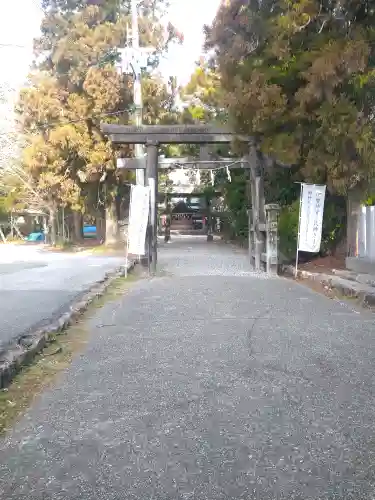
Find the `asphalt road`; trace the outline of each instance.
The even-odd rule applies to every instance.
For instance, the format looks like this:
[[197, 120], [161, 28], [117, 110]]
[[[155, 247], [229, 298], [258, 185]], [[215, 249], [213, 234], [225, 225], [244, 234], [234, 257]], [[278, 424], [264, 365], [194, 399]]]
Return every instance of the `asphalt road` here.
[[39, 247], [18, 245], [0, 245], [0, 351], [10, 342], [36, 326], [42, 324], [66, 309], [73, 300], [82, 293], [96, 281], [104, 277], [107, 272], [113, 270], [123, 264], [123, 259], [116, 257], [91, 256], [86, 254], [79, 254], [55, 253], [44, 251]]
[[161, 274], [155, 279], [138, 281], [120, 301], [102, 308], [91, 322], [92, 335], [86, 351], [75, 359], [63, 378], [41, 396], [0, 447], [0, 498], [10, 500], [152, 500], [324, 500], [373, 500], [375, 484], [375, 352], [374, 315], [360, 313], [285, 279], [267, 279], [249, 272], [245, 256], [224, 246], [191, 244], [185, 240], [184, 245], [174, 242], [162, 251], [159, 260]]

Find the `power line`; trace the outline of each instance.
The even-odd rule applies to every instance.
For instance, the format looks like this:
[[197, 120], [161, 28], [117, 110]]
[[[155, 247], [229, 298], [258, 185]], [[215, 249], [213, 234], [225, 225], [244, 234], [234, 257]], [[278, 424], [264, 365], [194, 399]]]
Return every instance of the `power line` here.
[[[106, 113], [90, 117], [83, 117], [78, 119], [65, 122], [58, 120], [45, 125], [43, 128], [47, 129], [56, 125], [60, 126], [64, 125], [68, 125], [81, 122], [90, 119], [97, 119], [102, 117], [115, 116], [120, 115], [127, 111], [132, 111], [131, 107], [118, 111]], [[112, 63], [113, 68], [113, 59], [114, 53], [110, 51], [97, 62], [87, 66], [84, 71], [87, 71], [92, 68], [103, 68], [104, 64]], [[46, 74], [57, 80], [61, 77], [70, 76], [71, 72], [59, 73], [54, 75], [50, 73], [48, 69], [44, 70], [39, 68], [38, 73], [41, 75]], [[8, 136], [12, 134], [17, 134], [17, 132], [8, 132], [6, 133], [0, 133], [0, 137]], [[0, 48], [5, 45], [0, 43]], [[114, 50], [118, 50], [116, 47]]]
[[[78, 119], [72, 120], [65, 122], [58, 120], [45, 125], [42, 129], [49, 129], [55, 125], [59, 126], [68, 125], [85, 121], [89, 119], [94, 120], [102, 117], [115, 116], [120, 115], [127, 111], [131, 111], [133, 109], [130, 107], [125, 109], [114, 112], [110, 112], [94, 116], [88, 117], [83, 117]], [[102, 68], [107, 63], [114, 63], [113, 57], [115, 54], [113, 50], [119, 52], [117, 47], [112, 50], [109, 50], [107, 54], [101, 58], [96, 63], [90, 64], [84, 69], [87, 71], [92, 68]], [[48, 69], [44, 70], [40, 68], [38, 71], [40, 75], [46, 74], [57, 80], [61, 77], [66, 76], [70, 76], [71, 72], [59, 73], [54, 75], [50, 73]], [[28, 46], [13, 44], [8, 44], [0, 43], [0, 48], [11, 47], [25, 48]], [[16, 130], [15, 132], [10, 132], [0, 133], [0, 137], [9, 136], [13, 134], [17, 134]]]
[[19, 48], [28, 49], [32, 49], [32, 45], [24, 45], [9, 43], [0, 43], [0, 48]]
[[[115, 116], [125, 112], [131, 110], [131, 108], [127, 108], [120, 111], [105, 113], [104, 114], [91, 117], [86, 117], [73, 120], [66, 122], [56, 121], [42, 127], [47, 129], [56, 125], [68, 125], [81, 122], [90, 119], [94, 119], [102, 117]], [[53, 78], [57, 80], [61, 77], [70, 76], [70, 72], [60, 73], [55, 74], [57, 75], [50, 74], [48, 70], [43, 70], [38, 70], [39, 75], [43, 75], [45, 73]], [[105, 63], [110, 61], [104, 56], [102, 61], [99, 61], [90, 65], [86, 68], [86, 72], [87, 71], [92, 68], [101, 68]], [[17, 132], [0, 133], [0, 137], [8, 136], [12, 134], [17, 134]], [[8, 81], [3, 83], [9, 83]], [[0, 44], [1, 49], [2, 44]], [[16, 90], [15, 88], [11, 90]]]
[[[69, 125], [82, 122], [88, 120], [94, 120], [111, 116], [117, 116], [122, 114], [127, 111], [131, 111], [131, 107], [121, 110], [113, 112], [108, 112], [97, 115], [84, 117], [73, 120], [67, 121], [66, 122], [57, 120], [47, 125], [39, 127], [43, 129], [48, 129], [56, 126], [60, 126]], [[6, 133], [0, 133], [0, 137], [3, 136], [8, 136], [12, 134], [17, 134], [17, 132], [10, 132]]]

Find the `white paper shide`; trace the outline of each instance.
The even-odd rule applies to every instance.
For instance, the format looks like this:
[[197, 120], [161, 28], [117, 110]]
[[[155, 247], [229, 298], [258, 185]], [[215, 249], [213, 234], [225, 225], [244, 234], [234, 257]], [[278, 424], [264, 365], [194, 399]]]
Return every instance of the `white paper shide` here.
[[128, 233], [128, 244], [127, 253], [133, 255], [139, 255], [137, 256], [145, 255], [145, 244], [147, 227], [148, 223], [150, 202], [150, 191], [149, 187], [138, 185], [133, 185], [131, 188], [131, 194]]
[[299, 222], [298, 243], [298, 250], [306, 252], [315, 253], [320, 251], [325, 198], [326, 186], [320, 185], [314, 185], [302, 183], [301, 188], [300, 218]]

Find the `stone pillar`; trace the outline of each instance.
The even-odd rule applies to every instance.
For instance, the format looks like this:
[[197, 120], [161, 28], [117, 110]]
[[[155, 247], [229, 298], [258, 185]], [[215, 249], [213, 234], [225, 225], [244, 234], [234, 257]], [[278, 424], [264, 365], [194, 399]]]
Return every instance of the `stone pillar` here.
[[250, 143], [248, 159], [250, 167], [251, 181], [250, 180], [252, 204], [252, 223], [254, 234], [254, 269], [258, 271], [267, 269], [264, 262], [266, 253], [266, 223], [265, 202], [264, 187], [263, 168], [261, 154], [257, 149], [255, 143]]
[[347, 197], [347, 235], [346, 237], [347, 249], [346, 253], [348, 257], [357, 257], [358, 255], [357, 241], [362, 202], [363, 202], [363, 191], [355, 188], [348, 192]]
[[266, 272], [271, 275], [277, 275], [278, 271], [278, 263], [279, 259], [278, 254], [278, 219], [280, 211], [280, 206], [277, 204], [269, 204], [265, 205], [266, 217]]

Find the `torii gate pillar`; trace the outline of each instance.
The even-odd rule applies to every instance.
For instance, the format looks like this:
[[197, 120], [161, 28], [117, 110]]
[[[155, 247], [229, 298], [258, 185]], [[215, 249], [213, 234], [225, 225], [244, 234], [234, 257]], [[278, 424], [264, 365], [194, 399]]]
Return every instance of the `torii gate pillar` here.
[[157, 141], [148, 141], [146, 144], [147, 157], [146, 158], [146, 170], [145, 183], [150, 187], [151, 197], [150, 203], [149, 224], [147, 232], [147, 244], [149, 251], [147, 252], [149, 268], [153, 274], [156, 272], [157, 258], [157, 220], [158, 198], [158, 161], [159, 145]]

